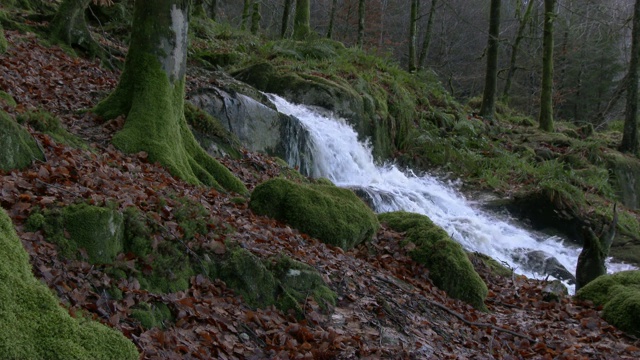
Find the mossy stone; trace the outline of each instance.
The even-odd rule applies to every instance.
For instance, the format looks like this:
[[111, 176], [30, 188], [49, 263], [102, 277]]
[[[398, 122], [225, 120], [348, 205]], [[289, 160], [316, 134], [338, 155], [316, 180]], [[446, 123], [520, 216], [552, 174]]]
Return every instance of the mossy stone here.
[[139, 359], [135, 345], [118, 332], [99, 323], [85, 319], [71, 317], [48, 288], [32, 275], [27, 253], [22, 246], [13, 228], [11, 221], [4, 210], [0, 210], [0, 252], [0, 352], [3, 358], [16, 359]]
[[63, 214], [65, 228], [70, 236], [70, 241], [78, 248], [85, 248], [91, 263], [112, 263], [118, 253], [123, 252], [124, 227], [124, 223], [122, 214], [109, 208], [92, 206], [84, 204], [70, 206], [64, 209]]
[[19, 169], [30, 165], [33, 160], [44, 160], [44, 156], [39, 148], [37, 144], [28, 131], [23, 128], [9, 117], [4, 111], [0, 110], [0, 127], [3, 131], [0, 131], [0, 144], [3, 144], [0, 148], [0, 170], [8, 171], [14, 169]]
[[362, 242], [370, 240], [379, 227], [376, 216], [368, 206], [350, 190], [337, 187], [332, 185], [316, 184], [298, 184], [282, 178], [275, 178], [256, 186], [251, 196], [250, 207], [256, 214], [268, 216], [283, 222], [328, 244], [334, 245], [346, 250], [352, 248]]
[[238, 247], [231, 250], [229, 254], [217, 266], [217, 276], [224, 281], [232, 289], [243, 297], [246, 303], [253, 307], [261, 308], [265, 308], [275, 303], [275, 296], [278, 284], [271, 273], [257, 256], [244, 249]]
[[613, 325], [624, 331], [636, 336], [640, 336], [640, 270], [618, 272], [614, 274], [600, 276], [579, 290], [576, 294], [576, 298], [583, 300], [590, 300], [597, 306], [603, 306], [603, 318]]
[[465, 301], [477, 309], [486, 311], [484, 301], [488, 293], [487, 286], [474, 269], [462, 246], [450, 238], [446, 232], [435, 224], [426, 215], [404, 212], [394, 212], [379, 214], [379, 220], [395, 230], [406, 233], [405, 244], [413, 243], [415, 247], [408, 252], [413, 260], [426, 266], [429, 270], [429, 275], [435, 285], [447, 292], [449, 296]]

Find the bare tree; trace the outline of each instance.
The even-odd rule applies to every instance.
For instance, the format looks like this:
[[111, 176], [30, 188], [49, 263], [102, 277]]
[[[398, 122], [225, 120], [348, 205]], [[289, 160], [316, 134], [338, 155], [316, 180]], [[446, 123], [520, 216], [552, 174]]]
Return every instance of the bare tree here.
[[422, 46], [418, 61], [418, 65], [417, 66], [418, 70], [423, 68], [427, 58], [432, 36], [433, 21], [435, 14], [438, 0], [432, 0], [430, 8], [426, 27]]
[[629, 68], [626, 87], [627, 94], [625, 112], [625, 118], [622, 142], [619, 147], [620, 151], [636, 154], [638, 150], [637, 117], [638, 119], [638, 78], [639, 80], [638, 70], [640, 51], [640, 0], [636, 0], [634, 9], [631, 52], [629, 64]]
[[411, 8], [409, 25], [409, 61], [408, 68], [409, 72], [414, 72], [417, 68], [416, 47], [417, 25], [418, 14], [419, 0], [411, 0]]
[[535, 2], [531, 0], [529, 0], [524, 15], [521, 15], [521, 3], [519, 0], [516, 15], [519, 21], [519, 26], [512, 44], [511, 45], [511, 51], [509, 67], [508, 69], [502, 96], [504, 100], [508, 99], [511, 87], [513, 77], [516, 71], [516, 62], [520, 44], [524, 36], [525, 30], [527, 25], [531, 19], [532, 10]]
[[362, 49], [364, 41], [365, 17], [365, 0], [359, 0], [358, 13], [358, 29], [357, 46]]
[[489, 119], [493, 119], [495, 111], [495, 106], [497, 86], [498, 51], [499, 44], [501, 0], [491, 0], [490, 11], [490, 18], [488, 44], [486, 72], [485, 77], [485, 83], [481, 108], [480, 115]]
[[555, 0], [544, 0], [545, 14], [544, 13], [543, 48], [543, 61], [542, 80], [540, 100], [539, 127], [545, 131], [553, 131], [553, 48], [554, 44], [553, 37], [553, 25], [555, 18]]

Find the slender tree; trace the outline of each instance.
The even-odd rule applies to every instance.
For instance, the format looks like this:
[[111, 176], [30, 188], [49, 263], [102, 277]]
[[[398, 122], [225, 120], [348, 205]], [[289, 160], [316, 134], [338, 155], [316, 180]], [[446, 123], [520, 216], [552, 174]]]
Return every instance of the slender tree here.
[[333, 31], [334, 27], [335, 17], [337, 6], [337, 0], [332, 0], [332, 4], [331, 6], [329, 23], [327, 33], [327, 39], [331, 39], [333, 35]]
[[619, 147], [620, 151], [637, 154], [638, 150], [637, 117], [638, 119], [638, 81], [639, 79], [638, 70], [640, 51], [640, 0], [636, 0], [634, 10], [632, 33], [632, 37], [631, 52], [626, 87], [627, 96], [625, 110], [625, 118], [622, 141]]
[[255, 35], [259, 31], [260, 27], [261, 15], [261, 0], [255, 0], [252, 5], [251, 26], [251, 33]]
[[280, 34], [281, 38], [285, 38], [286, 34], [289, 24], [289, 19], [291, 11], [291, 8], [293, 0], [285, 0], [283, 10], [282, 21], [281, 26], [281, 30]]
[[485, 76], [485, 81], [482, 104], [481, 106], [480, 115], [489, 119], [493, 119], [495, 112], [495, 106], [497, 86], [497, 79], [498, 57], [501, 0], [491, 0], [490, 7], [490, 18], [487, 55], [487, 62]]
[[296, 0], [296, 5], [294, 21], [294, 25], [293, 38], [297, 40], [303, 40], [307, 38], [311, 32], [310, 27], [310, 0]]
[[438, 0], [432, 0], [431, 5], [429, 12], [427, 24], [425, 31], [423, 42], [417, 65], [418, 70], [423, 68], [427, 58], [431, 40], [432, 34], [433, 22], [436, 10], [438, 4]]
[[521, 13], [520, 8], [520, 2], [518, 2], [517, 18], [519, 19], [519, 25], [513, 42], [511, 45], [511, 50], [509, 67], [508, 69], [502, 96], [504, 101], [508, 99], [511, 89], [512, 80], [516, 70], [516, 65], [517, 57], [520, 45], [525, 33], [526, 27], [531, 18], [532, 11], [535, 1], [529, 0], [524, 15], [520, 16]]
[[[101, 47], [94, 39], [89, 31], [84, 14], [86, 9], [93, 0], [64, 0], [59, 6], [55, 15], [49, 26], [50, 32], [50, 36], [54, 39], [70, 46], [80, 48], [92, 56], [103, 57], [104, 53]], [[101, 0], [100, 3], [106, 5], [108, 2]]]
[[544, 0], [544, 6], [545, 12], [544, 16], [543, 37], [543, 50], [542, 79], [540, 100], [539, 123], [540, 130], [548, 131], [553, 131], [553, 104], [552, 100], [553, 92], [553, 48], [554, 44], [553, 37], [553, 25], [555, 18], [555, 0]]
[[358, 26], [357, 45], [359, 48], [363, 48], [364, 42], [365, 17], [365, 0], [359, 0], [358, 13]]
[[409, 61], [408, 68], [409, 72], [415, 71], [417, 67], [416, 42], [417, 30], [417, 22], [418, 14], [419, 0], [412, 0], [411, 5], [409, 27]]
[[111, 119], [124, 114], [126, 118], [124, 128], [114, 135], [113, 140], [114, 145], [126, 153], [146, 152], [149, 160], [163, 164], [172, 174], [192, 183], [200, 183], [223, 188], [246, 194], [246, 188], [231, 172], [211, 157], [199, 146], [187, 125], [184, 114], [185, 80], [187, 60], [188, 18], [190, 1], [180, 0], [135, 0], [134, 11], [129, 50], [126, 57], [124, 68], [116, 88], [109, 96], [94, 108], [94, 112], [106, 119]]
[[241, 30], [246, 30], [251, 16], [252, 0], [244, 0], [243, 5], [243, 9], [241, 19]]

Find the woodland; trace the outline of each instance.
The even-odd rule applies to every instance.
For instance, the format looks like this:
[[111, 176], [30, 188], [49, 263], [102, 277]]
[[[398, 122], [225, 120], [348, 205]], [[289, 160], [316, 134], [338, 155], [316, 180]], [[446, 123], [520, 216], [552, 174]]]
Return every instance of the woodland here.
[[[640, 41], [640, 1], [543, 0], [409, 0], [2, 0], [0, 16], [0, 359], [380, 359], [636, 359], [640, 357], [640, 272], [605, 273], [607, 256], [640, 267], [640, 200], [637, 118]], [[194, 104], [197, 96], [207, 91], [239, 93], [263, 103], [262, 90], [344, 115], [361, 135], [370, 139], [376, 159], [462, 182], [461, 191], [471, 197], [491, 194], [488, 210], [506, 211], [532, 228], [559, 233], [585, 248], [578, 262], [578, 291], [574, 296], [559, 281], [530, 279], [486, 255], [466, 251], [426, 216], [401, 212], [376, 214], [352, 190], [335, 187], [330, 180], [309, 178], [281, 159], [276, 151], [254, 151], [219, 120]]]

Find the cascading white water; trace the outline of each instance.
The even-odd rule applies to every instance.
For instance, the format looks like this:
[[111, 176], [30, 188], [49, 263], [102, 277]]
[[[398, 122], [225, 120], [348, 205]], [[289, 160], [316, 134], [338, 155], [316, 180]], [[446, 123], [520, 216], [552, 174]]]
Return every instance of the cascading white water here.
[[[580, 249], [574, 245], [566, 244], [561, 238], [534, 233], [472, 206], [453, 186], [429, 176], [417, 176], [410, 172], [404, 172], [393, 165], [376, 166], [369, 145], [358, 141], [358, 135], [345, 121], [308, 106], [292, 104], [276, 95], [269, 96], [280, 112], [296, 117], [308, 131], [310, 138], [305, 149], [298, 151], [312, 157], [311, 166], [307, 168], [310, 176], [328, 178], [338, 186], [362, 189], [371, 199], [376, 212], [386, 212], [402, 210], [426, 215], [435, 223], [447, 231], [451, 237], [460, 243], [469, 251], [476, 251], [508, 264], [519, 273], [534, 278], [543, 278], [548, 275], [534, 272], [526, 261], [526, 254], [535, 251], [553, 257], [571, 273], [575, 273], [575, 268]], [[630, 265], [608, 262], [609, 272], [633, 269]], [[567, 284], [572, 292], [574, 287]]]

